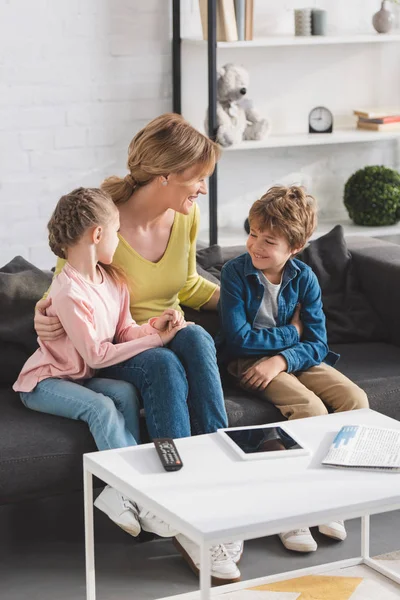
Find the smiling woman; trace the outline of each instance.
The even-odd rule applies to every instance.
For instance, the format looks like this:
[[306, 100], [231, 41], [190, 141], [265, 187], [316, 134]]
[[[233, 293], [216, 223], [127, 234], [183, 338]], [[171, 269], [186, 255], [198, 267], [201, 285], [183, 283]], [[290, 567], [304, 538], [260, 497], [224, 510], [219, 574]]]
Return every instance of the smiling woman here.
[[[120, 219], [119, 242], [113, 260], [113, 265], [120, 267], [125, 274], [130, 292], [130, 311], [137, 324], [146, 323], [150, 317], [161, 315], [166, 309], [182, 311], [181, 304], [196, 309], [215, 309], [219, 298], [219, 287], [200, 277], [196, 270], [196, 240], [199, 223], [199, 211], [195, 201], [199, 195], [207, 192], [205, 178], [212, 173], [220, 153], [219, 147], [195, 129], [179, 115], [167, 114], [155, 119], [137, 133], [129, 146], [127, 164], [129, 172], [124, 178], [113, 176], [104, 181], [101, 187], [111, 197], [118, 209]], [[176, 438], [213, 432], [228, 425], [214, 342], [209, 334], [198, 325], [190, 324], [177, 333], [173, 340], [165, 347], [147, 350], [117, 365], [100, 370], [99, 375], [105, 378], [123, 380], [133, 384], [140, 391], [140, 404], [144, 406], [147, 426], [151, 438], [169, 437]], [[226, 583], [236, 580], [240, 573], [227, 548], [218, 546], [211, 551], [212, 575]], [[64, 333], [60, 323], [42, 314], [48, 305], [42, 300], [36, 312], [35, 325], [38, 335], [44, 340]], [[179, 546], [186, 559], [196, 563], [199, 550], [185, 536], [179, 535]], [[142, 528], [156, 532], [157, 522], [140, 513]], [[115, 514], [103, 505], [95, 504], [115, 521]], [[65, 261], [58, 259], [56, 275], [62, 270]], [[132, 509], [121, 506], [122, 513]]]

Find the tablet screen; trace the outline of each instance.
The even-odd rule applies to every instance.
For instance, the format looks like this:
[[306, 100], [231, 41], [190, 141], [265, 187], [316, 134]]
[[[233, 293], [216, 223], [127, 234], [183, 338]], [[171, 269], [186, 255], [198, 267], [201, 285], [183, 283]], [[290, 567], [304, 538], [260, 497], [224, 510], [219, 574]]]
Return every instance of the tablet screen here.
[[245, 454], [272, 452], [290, 450], [298, 450], [303, 448], [289, 434], [280, 427], [259, 427], [261, 428], [230, 430], [225, 430], [226, 435], [234, 441]]

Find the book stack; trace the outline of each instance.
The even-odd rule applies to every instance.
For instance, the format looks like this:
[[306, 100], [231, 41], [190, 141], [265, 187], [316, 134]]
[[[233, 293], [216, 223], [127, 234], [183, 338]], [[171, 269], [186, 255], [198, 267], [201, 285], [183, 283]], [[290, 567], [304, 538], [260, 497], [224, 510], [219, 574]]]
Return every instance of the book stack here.
[[354, 110], [354, 114], [358, 117], [357, 128], [366, 130], [385, 131], [393, 131], [400, 130], [400, 107], [395, 108], [377, 109]]
[[[230, 41], [228, 42], [251, 40], [253, 39], [253, 28], [254, 0], [217, 0], [217, 41]], [[199, 0], [200, 12], [204, 40], [208, 39], [208, 0]]]

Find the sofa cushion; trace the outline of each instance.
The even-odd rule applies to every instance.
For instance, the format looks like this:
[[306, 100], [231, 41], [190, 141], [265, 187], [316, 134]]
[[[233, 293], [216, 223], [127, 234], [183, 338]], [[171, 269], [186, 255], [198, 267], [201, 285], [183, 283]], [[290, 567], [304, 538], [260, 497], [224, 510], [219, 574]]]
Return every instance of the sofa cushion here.
[[324, 311], [326, 316], [328, 339], [329, 343], [339, 343], [369, 341], [382, 341], [388, 338], [384, 326], [368, 300], [361, 290], [353, 264], [352, 258], [345, 241], [342, 227], [338, 225], [328, 233], [311, 242], [298, 257], [312, 268], [318, 278], [321, 288]]
[[0, 426], [0, 505], [37, 496], [45, 496], [69, 491], [82, 489], [82, 453], [96, 451], [93, 439], [85, 423], [32, 411], [24, 407], [17, 394], [9, 388], [1, 387], [0, 392], [0, 405], [1, 409]]
[[36, 267], [18, 255], [9, 263], [0, 269], [0, 349], [1, 355], [6, 357], [0, 369], [0, 383], [13, 383], [24, 362], [37, 347], [37, 337], [33, 327], [34, 306], [48, 288], [51, 281], [51, 276]]
[[400, 420], [400, 348], [386, 343], [356, 343], [352, 344], [338, 344], [331, 346], [333, 350], [342, 356], [335, 367], [364, 389], [368, 396], [370, 408], [395, 419]]

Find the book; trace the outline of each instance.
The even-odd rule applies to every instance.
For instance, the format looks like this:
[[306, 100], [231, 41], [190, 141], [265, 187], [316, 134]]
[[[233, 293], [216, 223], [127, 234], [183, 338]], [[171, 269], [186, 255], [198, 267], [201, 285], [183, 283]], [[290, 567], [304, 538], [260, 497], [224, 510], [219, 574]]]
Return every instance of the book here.
[[[217, 41], [236, 41], [238, 40], [234, 3], [234, 0], [217, 0], [217, 5], [216, 9], [217, 15]], [[200, 15], [201, 19], [203, 36], [204, 41], [208, 39], [208, 0], [199, 0]]]
[[400, 114], [400, 107], [382, 108], [375, 108], [360, 110], [354, 110], [353, 112], [356, 116], [369, 119], [374, 118], [381, 118], [393, 116], [396, 116]]
[[254, 12], [254, 0], [246, 0], [245, 15], [245, 40], [248, 41], [253, 40], [253, 34]]
[[220, 7], [221, 19], [223, 23], [225, 30], [225, 37], [226, 41], [238, 41], [238, 32], [236, 22], [234, 0], [217, 0]]
[[400, 471], [400, 430], [379, 428], [367, 426], [349, 426], [343, 426], [334, 439], [332, 444], [322, 464], [333, 467], [354, 468], [370, 470], [395, 471]]
[[400, 130], [400, 122], [385, 123], [381, 124], [368, 122], [360, 122], [360, 120], [357, 124], [357, 128], [359, 129], [379, 131], [395, 131]]
[[237, 28], [238, 40], [243, 42], [245, 39], [245, 18], [246, 0], [235, 0], [235, 11]]
[[400, 121], [400, 115], [395, 115], [397, 116], [390, 116], [379, 118], [367, 118], [359, 117], [358, 122], [361, 123], [371, 123], [382, 124], [398, 122]]

